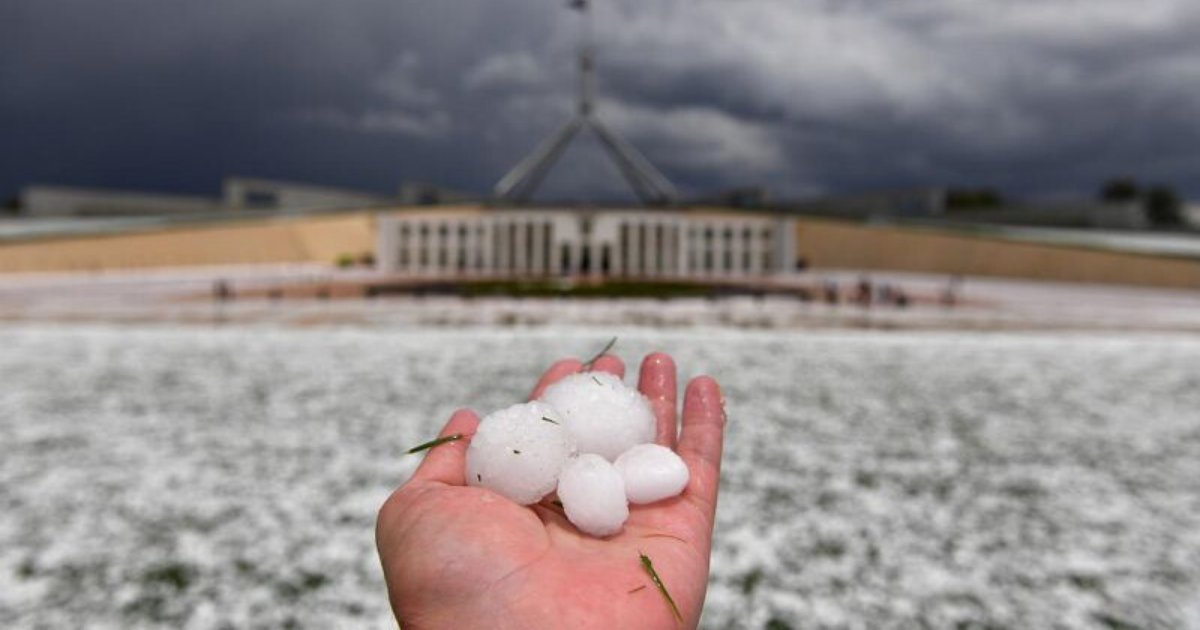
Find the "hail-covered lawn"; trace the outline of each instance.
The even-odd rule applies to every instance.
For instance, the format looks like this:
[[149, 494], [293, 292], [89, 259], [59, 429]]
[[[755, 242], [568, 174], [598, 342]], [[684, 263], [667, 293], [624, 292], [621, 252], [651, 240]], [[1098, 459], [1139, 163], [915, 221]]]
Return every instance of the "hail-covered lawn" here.
[[391, 621], [372, 542], [375, 510], [417, 462], [403, 450], [431, 438], [456, 406], [488, 410], [519, 401], [552, 358], [589, 355], [618, 333], [617, 352], [632, 363], [653, 347], [673, 352], [686, 375], [709, 372], [724, 384], [730, 416], [717, 537], [704, 624], [706, 628], [1200, 627], [1200, 338], [1178, 336], [754, 332], [713, 329], [666, 331], [590, 329], [313, 329], [169, 327], [145, 329], [72, 326], [0, 328], [0, 627], [391, 628]]

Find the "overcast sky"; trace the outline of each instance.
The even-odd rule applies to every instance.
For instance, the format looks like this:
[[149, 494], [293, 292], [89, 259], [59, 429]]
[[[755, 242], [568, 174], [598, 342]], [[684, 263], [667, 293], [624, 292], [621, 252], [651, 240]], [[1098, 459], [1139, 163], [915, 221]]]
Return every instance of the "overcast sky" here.
[[[602, 118], [640, 149], [684, 191], [695, 193], [742, 185], [764, 185], [780, 196], [945, 184], [995, 186], [1014, 196], [1092, 195], [1104, 178], [1118, 173], [1171, 185], [1200, 198], [1200, 3], [1193, 0], [595, 0]], [[34, 183], [216, 194], [220, 179], [234, 173], [394, 193], [401, 181], [416, 180], [482, 192], [571, 113], [579, 24], [561, 0], [5, 0], [0, 13], [0, 196]], [[547, 181], [546, 196], [612, 196], [623, 185], [592, 141], [578, 143]]]

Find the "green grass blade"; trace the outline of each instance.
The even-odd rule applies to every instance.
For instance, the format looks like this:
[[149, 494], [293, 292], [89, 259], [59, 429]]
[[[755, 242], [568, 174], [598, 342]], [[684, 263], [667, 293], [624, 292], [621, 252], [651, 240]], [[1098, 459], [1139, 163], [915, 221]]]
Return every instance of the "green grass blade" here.
[[582, 368], [584, 371], [591, 370], [594, 363], [614, 347], [617, 341], [617, 337], [613, 337], [609, 341], [597, 354], [587, 361], [583, 363]]
[[649, 575], [652, 581], [669, 605], [675, 618], [678, 622], [682, 623], [682, 616], [676, 604], [654, 568], [651, 559], [646, 555], [639, 551], [639, 556], [643, 567]]
[[438, 438], [414, 447], [406, 451], [406, 454], [411, 454], [416, 453], [433, 448], [440, 445], [462, 439], [463, 435], [461, 434], [455, 434], [439, 438]]

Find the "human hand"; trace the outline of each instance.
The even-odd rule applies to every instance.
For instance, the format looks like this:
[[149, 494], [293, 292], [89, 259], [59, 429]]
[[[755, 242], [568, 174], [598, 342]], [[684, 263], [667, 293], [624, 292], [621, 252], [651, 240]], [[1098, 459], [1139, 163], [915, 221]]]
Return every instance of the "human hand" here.
[[[643, 359], [638, 388], [649, 400], [657, 418], [657, 443], [676, 449], [691, 473], [688, 485], [680, 496], [648, 505], [630, 505], [630, 514], [621, 533], [602, 540], [580, 533], [550, 501], [522, 507], [484, 488], [465, 486], [465, 454], [480, 419], [468, 409], [455, 412], [439, 435], [463, 434], [464, 438], [432, 448], [412, 477], [391, 495], [378, 514], [376, 540], [393, 610], [403, 629], [616, 629], [695, 628], [699, 621], [706, 589], [725, 420], [722, 397], [716, 381], [703, 375], [689, 382], [684, 399], [681, 429], [676, 440], [676, 369], [671, 356], [657, 352]], [[536, 398], [552, 383], [584, 368], [578, 360], [564, 360], [553, 365], [542, 377], [529, 398]], [[681, 624], [640, 563], [639, 552], [648, 556], [683, 617]], [[605, 354], [591, 368], [624, 377], [624, 366], [619, 359]]]

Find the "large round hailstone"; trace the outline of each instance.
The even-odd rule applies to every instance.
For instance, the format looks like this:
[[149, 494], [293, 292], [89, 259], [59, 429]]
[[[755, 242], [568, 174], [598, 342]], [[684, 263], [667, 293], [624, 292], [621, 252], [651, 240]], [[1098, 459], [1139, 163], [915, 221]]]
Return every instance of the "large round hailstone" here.
[[634, 445], [653, 441], [655, 434], [655, 417], [648, 401], [639, 391], [626, 385], [616, 376], [601, 372], [584, 372], [563, 378], [546, 389], [540, 400], [559, 410], [564, 418], [566, 428], [574, 439], [580, 452], [598, 454], [611, 461]]
[[689, 472], [683, 460], [671, 449], [657, 444], [639, 444], [631, 448], [619, 456], [614, 465], [623, 478], [626, 496], [629, 502], [636, 504], [646, 504], [676, 496], [682, 492], [689, 480]]
[[560, 475], [557, 493], [569, 521], [582, 531], [597, 537], [609, 536], [620, 531], [629, 513], [625, 495], [624, 482], [620, 474], [608, 460], [596, 454], [585, 453], [569, 459]]
[[522, 505], [534, 504], [555, 489], [561, 468], [574, 450], [573, 442], [564, 427], [561, 415], [553, 408], [543, 403], [534, 401], [509, 407], [492, 413], [484, 417], [470, 443], [466, 457], [466, 477], [469, 485], [488, 488]]

